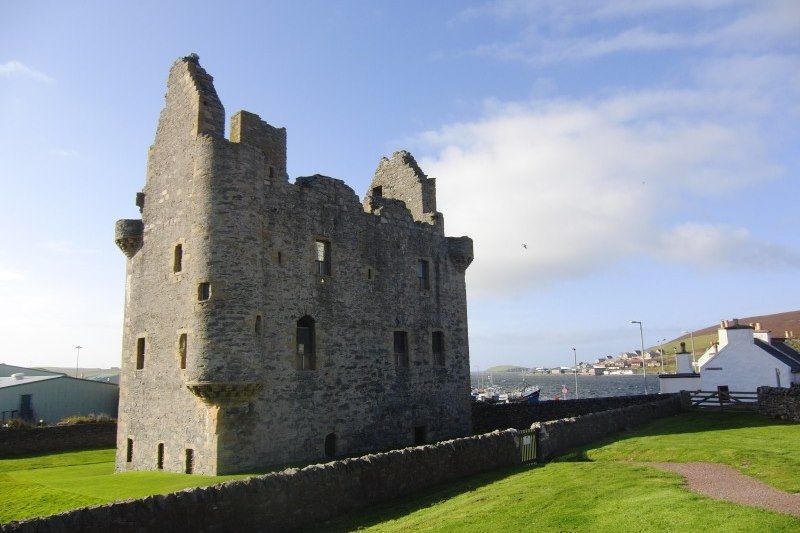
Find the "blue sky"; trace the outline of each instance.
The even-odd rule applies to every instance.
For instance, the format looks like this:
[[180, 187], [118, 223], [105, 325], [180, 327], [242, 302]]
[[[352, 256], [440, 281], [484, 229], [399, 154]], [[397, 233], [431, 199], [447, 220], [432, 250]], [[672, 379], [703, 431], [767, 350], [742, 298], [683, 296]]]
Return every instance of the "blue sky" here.
[[449, 235], [469, 234], [475, 240], [476, 260], [467, 272], [472, 368], [505, 362], [529, 366], [567, 364], [575, 345], [581, 360], [635, 348], [640, 340], [629, 320], [643, 320], [647, 344], [726, 318], [798, 309], [799, 298], [797, 239], [800, 155], [800, 5], [796, 1], [678, 0], [609, 0], [593, 2], [546, 1], [451, 2], [152, 2], [0, 3], [0, 219], [0, 329], [3, 345], [0, 361], [28, 365], [71, 365], [76, 344], [83, 345], [83, 366], [119, 364], [125, 256], [113, 244], [113, 221], [137, 216], [133, 195], [143, 184], [147, 152], [163, 102], [167, 69], [176, 58], [194, 51], [211, 74], [228, 115], [245, 108], [288, 130], [289, 172], [292, 178], [317, 172], [341, 178], [363, 195], [380, 157], [402, 148], [411, 150], [429, 175], [437, 178], [439, 201]]

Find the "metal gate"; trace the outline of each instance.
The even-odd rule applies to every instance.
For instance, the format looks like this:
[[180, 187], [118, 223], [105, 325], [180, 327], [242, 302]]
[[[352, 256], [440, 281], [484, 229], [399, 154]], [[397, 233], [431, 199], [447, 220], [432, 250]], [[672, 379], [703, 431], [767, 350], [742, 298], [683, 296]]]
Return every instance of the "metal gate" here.
[[522, 464], [536, 461], [536, 429], [528, 429], [520, 431], [519, 441], [520, 447], [521, 460]]

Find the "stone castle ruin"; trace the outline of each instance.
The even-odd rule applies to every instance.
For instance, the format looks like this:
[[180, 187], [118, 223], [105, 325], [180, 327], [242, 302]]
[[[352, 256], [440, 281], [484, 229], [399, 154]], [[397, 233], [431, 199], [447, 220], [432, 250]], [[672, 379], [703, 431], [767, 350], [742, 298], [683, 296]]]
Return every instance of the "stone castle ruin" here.
[[273, 465], [308, 462], [468, 435], [470, 431], [469, 373], [465, 271], [474, 258], [469, 237], [444, 237], [443, 216], [436, 209], [435, 180], [426, 176], [409, 153], [401, 151], [381, 160], [364, 202], [341, 180], [319, 175], [288, 180], [286, 165], [286, 129], [271, 126], [252, 113], [240, 111], [231, 118], [229, 140], [224, 137], [224, 111], [211, 79], [193, 55], [176, 60], [169, 73], [166, 101], [149, 154], [146, 184], [137, 197], [142, 220], [119, 220], [116, 225], [116, 242], [128, 258], [116, 470], [164, 470], [212, 475], [261, 469]]

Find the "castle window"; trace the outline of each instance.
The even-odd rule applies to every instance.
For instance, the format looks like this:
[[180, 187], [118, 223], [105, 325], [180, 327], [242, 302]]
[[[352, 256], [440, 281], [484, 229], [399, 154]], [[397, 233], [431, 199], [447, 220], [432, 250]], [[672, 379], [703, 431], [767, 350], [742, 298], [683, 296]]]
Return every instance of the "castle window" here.
[[367, 279], [370, 280], [371, 280], [373, 276], [372, 274], [372, 270], [371, 268], [367, 268]]
[[316, 370], [315, 339], [315, 324], [313, 319], [309, 316], [305, 316], [297, 321], [296, 336], [296, 342], [297, 364], [299, 369], [304, 370]]
[[325, 437], [324, 448], [325, 457], [329, 459], [334, 458], [336, 454], [336, 433], [330, 433]]
[[395, 331], [393, 335], [394, 356], [395, 366], [409, 368], [408, 342], [408, 334], [404, 331]]
[[262, 318], [260, 314], [256, 316], [255, 321], [255, 335], [260, 337], [262, 332]]
[[427, 260], [420, 259], [418, 262], [417, 275], [419, 283], [419, 290], [428, 290], [430, 285], [429, 282], [429, 264]]
[[144, 365], [146, 346], [146, 338], [142, 337], [137, 338], [136, 353], [136, 369], [143, 369]]
[[434, 331], [431, 338], [432, 342], [432, 351], [434, 364], [440, 366], [444, 366], [445, 362], [444, 340], [443, 336], [443, 332], [439, 331]]
[[283, 264], [282, 257], [282, 253], [283, 252], [279, 251], [277, 253], [277, 262], [279, 265]]
[[182, 248], [182, 244], [177, 244], [174, 249], [173, 262], [173, 272], [178, 273], [182, 271], [182, 255], [183, 257]]
[[327, 276], [331, 275], [331, 246], [329, 241], [319, 239], [315, 241], [316, 261], [316, 271], [318, 275], [325, 275]]
[[420, 426], [415, 426], [413, 430], [414, 444], [417, 445], [424, 445], [427, 441], [427, 431], [426, 426], [422, 425]]
[[275, 172], [274, 167], [270, 166], [269, 167], [269, 177], [271, 178], [275, 177]]
[[164, 445], [163, 443], [159, 443], [157, 449], [157, 469], [162, 470], [163, 470], [164, 458]]
[[128, 463], [132, 462], [133, 454], [133, 439], [129, 438], [127, 439], [126, 456], [126, 462]]
[[211, 291], [211, 287], [209, 282], [201, 282], [198, 286], [198, 301], [206, 301], [210, 299]]
[[193, 449], [185, 449], [185, 474], [192, 474], [194, 465], [194, 454]]
[[372, 188], [372, 197], [374, 198], [378, 198], [382, 197], [382, 186], [377, 186]]
[[178, 346], [178, 350], [180, 369], [186, 369], [187, 349], [188, 341], [188, 337], [187, 333], [182, 333], [179, 335]]

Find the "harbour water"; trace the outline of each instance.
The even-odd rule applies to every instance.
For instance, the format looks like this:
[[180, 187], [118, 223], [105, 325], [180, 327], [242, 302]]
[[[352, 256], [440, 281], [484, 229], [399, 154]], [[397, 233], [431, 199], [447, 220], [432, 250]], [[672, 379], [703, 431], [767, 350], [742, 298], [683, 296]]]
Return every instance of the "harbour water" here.
[[[563, 399], [575, 399], [575, 379], [573, 374], [526, 374], [514, 372], [500, 372], [496, 373], [472, 372], [471, 376], [472, 388], [494, 385], [501, 392], [514, 392], [531, 385], [538, 386], [541, 390], [540, 399], [545, 400], [551, 400], [557, 396]], [[578, 374], [578, 397], [582, 398], [591, 397], [600, 397], [645, 394], [645, 378], [641, 375], [622, 375], [604, 376], [584, 375]], [[647, 393], [658, 393], [659, 387], [657, 374], [647, 374]], [[569, 389], [565, 397], [562, 393], [563, 386]]]

